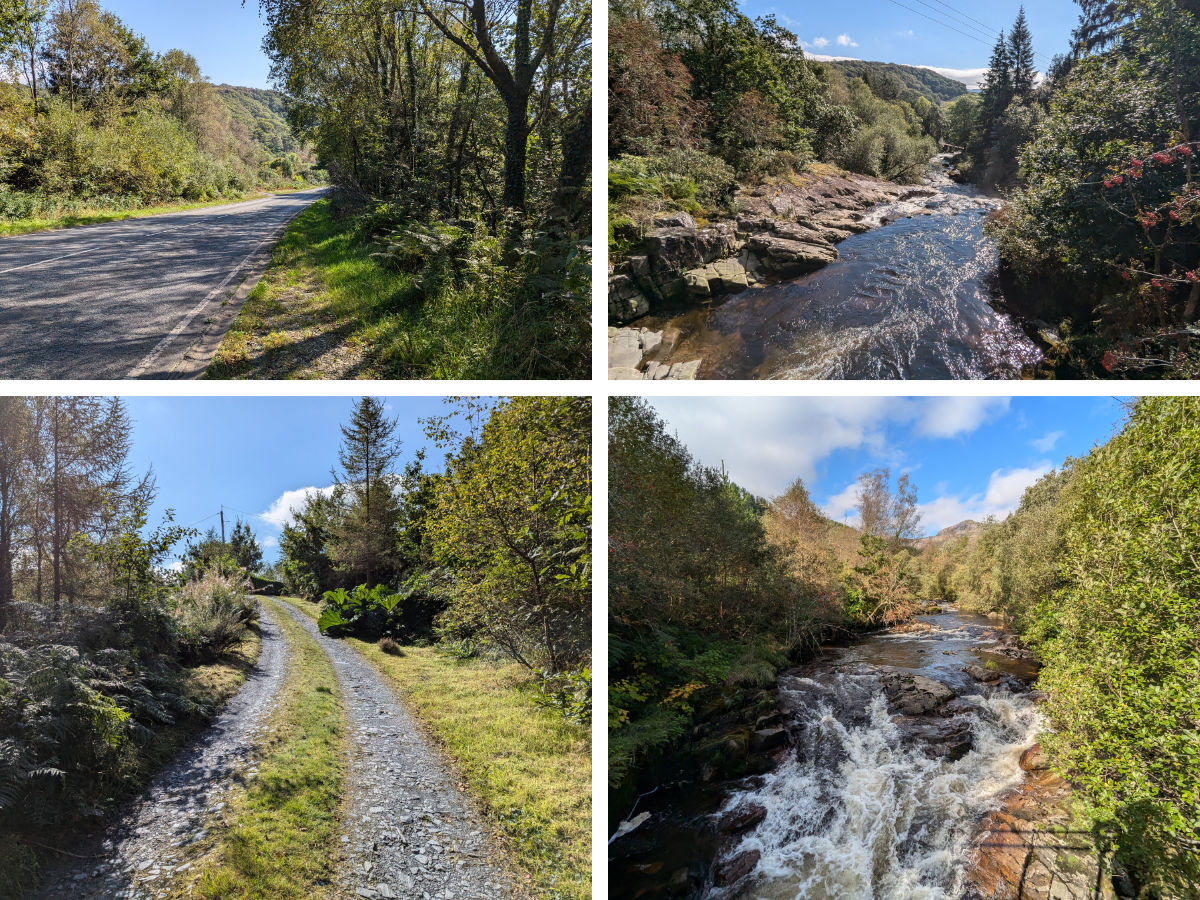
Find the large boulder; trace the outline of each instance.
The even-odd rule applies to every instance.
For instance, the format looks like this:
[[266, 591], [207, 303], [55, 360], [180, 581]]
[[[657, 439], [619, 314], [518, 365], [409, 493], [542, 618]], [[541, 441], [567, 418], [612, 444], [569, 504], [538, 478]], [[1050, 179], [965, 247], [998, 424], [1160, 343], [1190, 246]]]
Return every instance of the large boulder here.
[[955, 698], [955, 692], [945, 684], [925, 676], [901, 673], [888, 673], [883, 676], [883, 686], [892, 710], [904, 715], [922, 715], [934, 712], [942, 706]]
[[762, 233], [749, 238], [748, 249], [757, 256], [761, 267], [768, 274], [783, 277], [794, 277], [817, 271], [838, 258], [838, 250], [829, 244], [789, 239], [772, 234]]
[[1020, 757], [1019, 764], [1021, 769], [1028, 772], [1041, 771], [1045, 771], [1049, 769], [1049, 761], [1040, 744], [1041, 743], [1037, 743], [1025, 750]]
[[697, 224], [692, 216], [684, 211], [672, 211], [660, 213], [654, 216], [653, 223], [655, 228], [676, 228], [680, 227], [693, 229], [697, 228]]
[[711, 262], [734, 255], [738, 247], [736, 228], [732, 223], [720, 223], [703, 228], [674, 227], [657, 229], [648, 233], [645, 239], [646, 250], [652, 272], [657, 276], [680, 273], [706, 265]]

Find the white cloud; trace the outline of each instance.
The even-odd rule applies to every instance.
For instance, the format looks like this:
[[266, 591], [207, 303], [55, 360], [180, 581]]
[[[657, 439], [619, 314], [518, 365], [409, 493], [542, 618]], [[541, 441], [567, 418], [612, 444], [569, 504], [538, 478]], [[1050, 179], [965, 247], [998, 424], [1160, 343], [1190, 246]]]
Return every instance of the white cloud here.
[[780, 494], [797, 475], [811, 484], [816, 478], [816, 464], [833, 452], [867, 447], [878, 457], [888, 453], [884, 430], [889, 422], [910, 421], [915, 413], [908, 398], [805, 398], [801, 400], [763, 397], [747, 398], [705, 398], [700, 403], [691, 398], [659, 397], [651, 402], [666, 422], [668, 432], [677, 432], [696, 459], [709, 466], [725, 464], [733, 480], [758, 496], [771, 497]]
[[830, 45], [830, 40], [822, 36], [823, 37], [816, 37], [811, 43], [807, 42], [802, 42], [802, 47], [813, 47], [817, 49], [822, 49]]
[[988, 421], [1006, 412], [1010, 405], [1010, 398], [945, 397], [927, 400], [916, 430], [919, 435], [938, 438], [947, 438], [974, 431]]
[[860, 488], [858, 482], [852, 482], [840, 493], [828, 499], [822, 507], [824, 514], [831, 519], [848, 524], [856, 524], [857, 516], [851, 514], [857, 512], [860, 498]]
[[173, 559], [166, 564], [165, 569], [170, 572], [181, 572], [184, 567], [182, 560], [178, 559]]
[[264, 548], [275, 548], [279, 546], [279, 539], [273, 536], [266, 536], [261, 542], [261, 546]]
[[806, 54], [808, 59], [819, 62], [826, 62], [852, 60], [856, 60], [856, 57], [810, 53]]
[[943, 495], [919, 506], [922, 517], [922, 531], [931, 534], [968, 519], [982, 521], [991, 515], [1000, 520], [1017, 508], [1026, 489], [1052, 470], [1052, 465], [1045, 460], [1026, 467], [1005, 470], [999, 469], [992, 472], [986, 490], [982, 493], [967, 497]]
[[837, 45], [843, 47], [856, 47], [859, 45], [847, 34], [841, 34], [836, 39]]
[[916, 35], [913, 29], [908, 29], [897, 32], [897, 36], [904, 38], [912, 38]]
[[312, 492], [328, 496], [334, 491], [333, 485], [325, 487], [307, 487], [284, 492], [280, 497], [275, 500], [267, 511], [258, 514], [259, 519], [280, 529], [290, 523], [295, 513], [304, 508], [306, 497]]
[[1052, 451], [1060, 438], [1064, 436], [1064, 431], [1052, 431], [1040, 438], [1030, 441], [1031, 445], [1040, 452], [1046, 453]]
[[970, 90], [981, 90], [981, 82], [988, 69], [984, 68], [968, 69], [958, 69], [930, 66], [918, 66], [938, 73], [948, 78], [962, 82]]

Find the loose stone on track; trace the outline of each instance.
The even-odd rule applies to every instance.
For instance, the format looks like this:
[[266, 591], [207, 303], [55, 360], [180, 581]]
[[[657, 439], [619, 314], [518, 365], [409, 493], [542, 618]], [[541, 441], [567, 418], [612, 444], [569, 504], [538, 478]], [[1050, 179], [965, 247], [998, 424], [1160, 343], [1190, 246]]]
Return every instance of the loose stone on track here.
[[393, 691], [362, 656], [348, 644], [323, 636], [306, 615], [288, 608], [288, 613], [314, 636], [332, 660], [340, 683], [353, 746], [347, 782], [351, 794], [340, 849], [344, 856], [338, 877], [350, 896], [402, 900], [434, 898], [445, 900], [493, 900], [518, 896], [487, 836], [483, 816], [459, 790], [456, 781], [438, 751], [431, 746]]
[[286, 672], [289, 649], [279, 627], [266, 609], [260, 607], [262, 639], [260, 657], [243, 686], [217, 719], [127, 807], [99, 833], [71, 850], [74, 855], [44, 876], [40, 889], [31, 896], [40, 900], [96, 900], [114, 898], [141, 900], [156, 897], [170, 885], [174, 876], [188, 871], [187, 848], [208, 836], [207, 826], [223, 809], [229, 792], [255, 775], [254, 754], [265, 721], [275, 702]]

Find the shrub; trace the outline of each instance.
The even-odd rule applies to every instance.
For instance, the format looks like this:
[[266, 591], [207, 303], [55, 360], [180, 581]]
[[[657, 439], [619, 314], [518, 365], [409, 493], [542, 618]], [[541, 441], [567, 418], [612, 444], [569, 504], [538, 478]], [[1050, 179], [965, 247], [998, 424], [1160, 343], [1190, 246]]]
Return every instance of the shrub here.
[[400, 625], [402, 595], [390, 592], [386, 586], [378, 585], [370, 589], [360, 584], [350, 592], [342, 588], [324, 593], [323, 598], [326, 604], [318, 620], [318, 626], [322, 633], [335, 637], [350, 635], [366, 640], [376, 640], [385, 634], [393, 633]]
[[587, 726], [591, 723], [592, 701], [592, 685], [590, 669], [584, 668], [577, 671], [552, 674], [539, 670], [535, 673], [537, 678], [534, 702], [537, 706], [558, 711], [564, 718], [577, 721]]
[[175, 612], [180, 653], [185, 660], [194, 663], [212, 662], [241, 641], [246, 631], [257, 619], [257, 603], [246, 592], [246, 584], [240, 578], [224, 575], [211, 571], [198, 581], [188, 582], [176, 597]]
[[403, 656], [404, 653], [399, 643], [392, 638], [388, 637], [384, 637], [379, 640], [378, 645], [381, 651], [389, 655], [396, 656]]

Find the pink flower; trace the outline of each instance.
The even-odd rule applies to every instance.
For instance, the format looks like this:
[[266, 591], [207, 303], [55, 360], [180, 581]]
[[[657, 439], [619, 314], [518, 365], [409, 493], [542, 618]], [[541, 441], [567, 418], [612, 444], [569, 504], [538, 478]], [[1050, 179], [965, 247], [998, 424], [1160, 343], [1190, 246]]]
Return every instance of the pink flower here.
[[1103, 182], [1104, 188], [1108, 189], [1113, 187], [1115, 182], [1110, 178], [1106, 177]]
[[1200, 283], [1200, 271], [1196, 270], [1186, 272], [1185, 276], [1186, 280], [1191, 283]]
[[1167, 151], [1160, 151], [1153, 154], [1152, 158], [1154, 162], [1162, 164], [1170, 163], [1173, 159], [1171, 153]]
[[1108, 372], [1112, 373], [1119, 360], [1119, 358], [1117, 354], [1110, 350], [1106, 351], [1102, 359], [1101, 364]]
[[1178, 212], [1174, 210], [1169, 211], [1169, 216], [1172, 221], [1176, 223], [1180, 221], [1180, 217]]
[[1115, 184], [1119, 185], [1123, 184], [1124, 179], [1123, 175], [1117, 175], [1113, 180]]
[[1131, 275], [1129, 271], [1125, 269], [1121, 269], [1119, 272], [1120, 277], [1125, 281], [1131, 281]]
[[1158, 224], [1158, 218], [1156, 214], [1151, 212], [1146, 214], [1140, 219], [1140, 223], [1146, 228], [1152, 227]]
[[1183, 144], [1175, 148], [1174, 147], [1175, 152], [1185, 157], [1191, 157], [1194, 152], [1192, 148], [1189, 144]]

